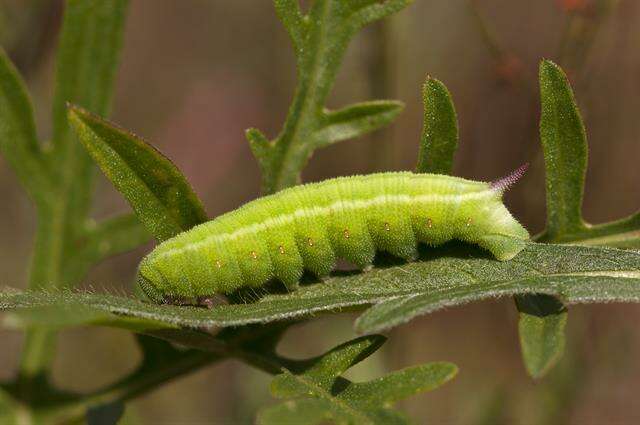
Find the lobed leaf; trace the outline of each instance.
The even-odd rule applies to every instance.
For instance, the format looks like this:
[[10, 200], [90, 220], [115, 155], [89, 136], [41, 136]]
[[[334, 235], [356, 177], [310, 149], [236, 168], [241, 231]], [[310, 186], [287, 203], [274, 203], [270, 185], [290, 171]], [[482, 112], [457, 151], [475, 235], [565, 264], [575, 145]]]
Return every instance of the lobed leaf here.
[[424, 110], [424, 119], [417, 166], [417, 171], [423, 173], [452, 174], [453, 162], [458, 143], [458, 128], [456, 112], [449, 92], [443, 83], [428, 76], [422, 90]]
[[82, 142], [96, 162], [118, 190], [124, 195], [136, 213], [140, 220], [157, 239], [164, 240], [207, 220], [202, 204], [184, 177], [172, 163], [158, 151], [141, 139], [78, 107], [69, 106], [69, 119]]
[[407, 368], [393, 372], [383, 377], [368, 382], [351, 384], [343, 393], [343, 397], [362, 408], [376, 408], [380, 406], [387, 406], [421, 392], [434, 390], [450, 380], [457, 374], [457, 366], [447, 362], [435, 362]]
[[372, 101], [355, 104], [336, 111], [325, 112], [325, 123], [314, 134], [314, 138], [318, 147], [323, 147], [343, 140], [360, 137], [368, 133], [381, 128], [391, 123], [400, 113], [404, 107], [404, 103], [396, 101], [380, 100], [378, 101]]
[[405, 7], [412, 0], [366, 0], [362, 1], [318, 0], [312, 3], [307, 14], [302, 14], [298, 0], [274, 0], [277, 13], [292, 39], [296, 56], [298, 81], [294, 97], [282, 130], [274, 140], [270, 142], [255, 129], [247, 131], [247, 137], [262, 172], [262, 185], [264, 193], [271, 193], [299, 183], [301, 171], [316, 149], [345, 139], [359, 136], [388, 124], [400, 112], [400, 104], [388, 101], [370, 102], [351, 106], [339, 111], [325, 113], [324, 108], [349, 41], [360, 28], [368, 23], [386, 16]]
[[[391, 328], [406, 322], [419, 315], [474, 301], [521, 294], [545, 294], [558, 296], [564, 303], [623, 302], [640, 302], [640, 253], [615, 249], [561, 245], [531, 244], [512, 260], [505, 262], [496, 261], [480, 250], [461, 244], [450, 244], [421, 253], [423, 261], [375, 269], [367, 273], [337, 274], [323, 283], [304, 286], [289, 294], [267, 294], [256, 302], [245, 304], [221, 305], [209, 310], [204, 308], [150, 304], [125, 296], [70, 292], [0, 292], [0, 309], [12, 311], [26, 321], [32, 320], [31, 311], [35, 308], [50, 306], [49, 314], [54, 315], [58, 311], [70, 312], [79, 307], [112, 314], [110, 326], [131, 317], [155, 321], [170, 327], [177, 326], [196, 328], [232, 327], [254, 323], [263, 323], [313, 315], [319, 312], [332, 312], [365, 308], [373, 304], [356, 322], [356, 330], [369, 333]], [[55, 317], [41, 319], [55, 323]]]
[[[306, 377], [315, 381], [325, 389], [330, 389], [336, 379], [351, 367], [357, 364], [368, 357], [376, 351], [386, 342], [386, 338], [380, 335], [368, 335], [347, 342], [338, 346], [326, 353], [315, 358], [299, 362], [295, 370], [299, 372], [303, 372]], [[306, 395], [308, 390], [295, 379], [291, 379], [292, 374], [285, 374], [274, 378], [271, 387], [272, 394], [279, 398], [287, 398]]]
[[[66, 113], [66, 102], [75, 102], [105, 116], [109, 109], [124, 27], [124, 16], [128, 2], [124, 0], [67, 0], [56, 58], [55, 92], [53, 102], [53, 126], [52, 149], [45, 150], [43, 157], [46, 161], [43, 171], [49, 170], [46, 198], [38, 204], [38, 227], [29, 281], [29, 288], [46, 288], [77, 285], [78, 281], [70, 279], [83, 275], [88, 268], [88, 264], [74, 264], [70, 271], [62, 263], [76, 254], [76, 242], [83, 229], [83, 225], [90, 212], [93, 169], [89, 156], [69, 131]], [[43, 373], [55, 352], [53, 335], [46, 334], [34, 328], [26, 334], [20, 374], [27, 381]], [[25, 392], [38, 390], [36, 383], [35, 388], [23, 387]]]
[[385, 341], [384, 336], [370, 335], [347, 342], [325, 354], [316, 358], [301, 362], [308, 364], [296, 373], [284, 367], [283, 373], [275, 377], [271, 385], [272, 394], [279, 398], [291, 398], [295, 399], [263, 410], [259, 413], [258, 423], [264, 424], [287, 423], [314, 424], [324, 421], [342, 424], [373, 424], [404, 423], [408, 422], [404, 416], [390, 408], [394, 402], [417, 393], [434, 389], [445, 383], [455, 375], [457, 368], [449, 363], [433, 363], [405, 369], [368, 382], [354, 383], [340, 376], [347, 368], [369, 356]]

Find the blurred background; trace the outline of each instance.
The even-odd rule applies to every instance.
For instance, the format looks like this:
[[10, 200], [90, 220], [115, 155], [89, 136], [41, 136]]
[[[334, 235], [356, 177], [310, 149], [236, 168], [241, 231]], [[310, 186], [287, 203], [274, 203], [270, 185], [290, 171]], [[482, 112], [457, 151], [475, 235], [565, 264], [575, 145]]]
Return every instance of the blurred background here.
[[[349, 48], [328, 106], [335, 108], [351, 102], [377, 98], [400, 99], [407, 107], [392, 126], [360, 140], [345, 142], [316, 153], [304, 173], [305, 181], [384, 170], [413, 170], [422, 122], [421, 86], [427, 74], [443, 81], [451, 91], [459, 117], [460, 143], [454, 173], [467, 178], [490, 180], [503, 175], [525, 162], [533, 164], [527, 175], [506, 198], [508, 206], [533, 234], [543, 229], [545, 219], [544, 174], [537, 127], [539, 114], [537, 67], [541, 57], [558, 62], [570, 76], [586, 125], [591, 149], [584, 208], [585, 217], [592, 222], [608, 221], [634, 212], [640, 205], [638, 158], [640, 154], [640, 49], [640, 3], [636, 0], [417, 0], [409, 8], [359, 33]], [[273, 138], [281, 128], [296, 82], [291, 46], [269, 0], [132, 0], [112, 116], [114, 121], [151, 141], [180, 167], [202, 198], [211, 217], [232, 209], [259, 195], [260, 173], [243, 135], [244, 129], [254, 125]], [[437, 391], [417, 396], [400, 405], [417, 423], [486, 424], [573, 424], [640, 423], [640, 404], [634, 403], [640, 383], [640, 309], [632, 304], [571, 307], [567, 351], [561, 365], [538, 383], [528, 378], [521, 362], [517, 334], [517, 315], [512, 299], [503, 299], [443, 311], [416, 320], [389, 333], [390, 340], [377, 354], [349, 372], [351, 379], [369, 379], [390, 371], [422, 362], [448, 360], [461, 367], [458, 377]], [[131, 403], [126, 416], [133, 423], [252, 423], [257, 408], [272, 402], [268, 389], [270, 377], [236, 362], [225, 362], [193, 373]], [[35, 104], [38, 128], [43, 139], [49, 137], [54, 51], [62, 13], [61, 0], [0, 0], [0, 41], [26, 79]], [[139, 357], [133, 338], [126, 332], [100, 328], [63, 331], [54, 368], [55, 385], [79, 391], [94, 389], [133, 369]], [[7, 164], [0, 158], [0, 286], [25, 287], [34, 229], [34, 211]], [[350, 315], [321, 318], [287, 333], [280, 351], [295, 357], [314, 356], [354, 336]], [[84, 284], [104, 291], [129, 291], [137, 263], [150, 246], [106, 261], [91, 271]], [[20, 332], [0, 330], [0, 380], [9, 379], [16, 369], [22, 342]], [[100, 175], [94, 213], [100, 218], [129, 208], [111, 186]]]

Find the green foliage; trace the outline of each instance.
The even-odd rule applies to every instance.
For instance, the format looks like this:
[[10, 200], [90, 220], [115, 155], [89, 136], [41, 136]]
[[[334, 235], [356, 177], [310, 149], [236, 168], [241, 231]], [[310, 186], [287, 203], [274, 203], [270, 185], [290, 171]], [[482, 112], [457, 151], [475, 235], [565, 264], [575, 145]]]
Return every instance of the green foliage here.
[[[588, 150], [585, 130], [567, 78], [558, 66], [549, 61], [543, 61], [540, 65], [539, 79], [541, 100], [540, 137], [545, 158], [547, 209], [547, 227], [540, 240], [552, 241], [558, 236], [576, 229], [585, 228], [581, 217], [582, 195], [586, 171]], [[541, 377], [557, 363], [563, 353], [565, 345], [565, 329], [568, 315], [567, 310], [558, 306], [562, 303], [541, 295], [516, 298], [516, 305], [519, 311], [519, 333], [523, 358], [528, 373], [535, 378]]]
[[584, 182], [586, 172], [588, 151], [584, 126], [575, 102], [573, 93], [566, 76], [558, 66], [549, 61], [543, 61], [540, 65], [540, 85], [541, 103], [540, 136], [545, 157], [547, 208], [547, 226], [542, 240], [561, 240], [567, 235], [585, 228], [581, 213]]
[[297, 65], [298, 84], [286, 121], [278, 137], [271, 141], [256, 129], [249, 129], [246, 134], [252, 150], [261, 168], [263, 180], [263, 192], [270, 193], [299, 183], [300, 174], [315, 149], [346, 139], [358, 137], [388, 124], [402, 111], [402, 103], [393, 101], [379, 101], [354, 104], [338, 111], [327, 111], [324, 107], [349, 41], [358, 30], [367, 24], [396, 12], [409, 4], [412, 0], [315, 0], [306, 16], [301, 12], [298, 0], [275, 0], [274, 4], [279, 17], [288, 32], [293, 44]]
[[[547, 229], [535, 238], [539, 241], [556, 243], [569, 242], [598, 246], [610, 246], [624, 248], [640, 248], [640, 212], [619, 221], [597, 225], [587, 224], [582, 217], [582, 203], [588, 151], [585, 130], [568, 79], [562, 70], [550, 60], [541, 61], [539, 74], [541, 101], [540, 135], [545, 161], [547, 201]], [[558, 302], [543, 296], [517, 299], [517, 303], [520, 314], [519, 330], [523, 356], [528, 371], [532, 377], [541, 377], [556, 364], [562, 354], [565, 344], [564, 330], [567, 319], [567, 312]]]
[[530, 376], [537, 378], [544, 376], [559, 360], [564, 350], [565, 342], [564, 330], [566, 325], [567, 317], [566, 307], [559, 300], [551, 296], [538, 294], [540, 295], [526, 295], [517, 297], [516, 301], [519, 312], [519, 331], [521, 348], [525, 366]]
[[426, 173], [451, 174], [454, 157], [458, 143], [458, 128], [456, 112], [449, 92], [443, 83], [428, 76], [423, 86], [422, 94], [424, 109], [424, 118], [423, 127], [418, 158], [417, 171]]
[[[37, 140], [32, 114], [32, 108], [22, 81], [4, 53], [0, 55], [0, 148], [36, 204], [38, 216], [38, 225], [30, 277], [30, 288], [58, 288], [75, 285], [92, 265], [106, 257], [132, 248], [147, 240], [148, 236], [128, 217], [117, 218], [104, 223], [96, 223], [88, 218], [91, 196], [91, 160], [69, 131], [65, 108], [66, 102], [72, 101], [103, 115], [108, 112], [115, 71], [118, 60], [127, 1], [121, 0], [69, 0], [66, 6], [57, 58], [53, 112], [53, 139], [44, 146]], [[46, 368], [51, 360], [53, 337], [34, 328], [27, 334], [22, 366], [22, 375], [33, 378]]]
[[637, 303], [640, 299], [640, 276], [637, 271], [640, 254], [616, 249], [560, 245], [531, 244], [511, 262], [498, 262], [479, 249], [467, 245], [451, 244], [439, 249], [430, 249], [424, 253], [423, 261], [377, 268], [365, 274], [336, 275], [319, 284], [305, 286], [289, 294], [267, 294], [256, 302], [216, 306], [213, 310], [191, 307], [149, 304], [129, 297], [73, 292], [26, 292], [0, 293], [0, 309], [12, 310], [22, 322], [54, 326], [72, 324], [71, 317], [77, 317], [77, 324], [93, 324], [130, 327], [133, 318], [154, 321], [149, 325], [157, 329], [179, 327], [214, 329], [218, 327], [231, 327], [256, 323], [266, 323], [316, 315], [320, 312], [351, 311], [374, 305], [360, 316], [355, 325], [357, 331], [365, 333], [378, 332], [406, 322], [419, 315], [474, 301], [518, 294], [542, 293], [559, 296], [566, 304], [621, 301]]
[[45, 190], [48, 186], [48, 177], [42, 152], [37, 139], [32, 107], [23, 82], [18, 73], [6, 55], [4, 51], [0, 49], [0, 151], [17, 174], [22, 184], [33, 199], [43, 203], [47, 196]]
[[[369, 333], [386, 330], [432, 311], [479, 300], [517, 295], [520, 338], [525, 365], [530, 375], [540, 378], [559, 360], [565, 345], [566, 304], [640, 300], [640, 253], [603, 247], [640, 248], [640, 213], [619, 221], [594, 226], [584, 222], [581, 213], [587, 150], [585, 132], [569, 85], [562, 71], [548, 60], [540, 64], [542, 111], [540, 128], [547, 178], [548, 226], [537, 239], [548, 243], [571, 242], [575, 245], [532, 243], [512, 261], [497, 262], [480, 249], [457, 243], [423, 251], [420, 261], [408, 264], [382, 260], [369, 274], [339, 272], [321, 284], [307, 285], [290, 294], [265, 294], [255, 302], [218, 306], [212, 309], [149, 304], [130, 297], [71, 291], [91, 266], [109, 256], [134, 248], [154, 236], [161, 241], [208, 219], [199, 200], [178, 168], [144, 141], [98, 117], [108, 115], [127, 2], [123, 0], [68, 0], [58, 52], [53, 115], [53, 139], [45, 146], [37, 140], [31, 104], [22, 80], [4, 53], [0, 51], [0, 148], [38, 209], [38, 229], [29, 291], [0, 291], [0, 310], [10, 311], [5, 323], [29, 329], [19, 379], [0, 388], [0, 421], [10, 423], [18, 418], [53, 423], [78, 421], [114, 423], [123, 412], [123, 403], [188, 372], [229, 357], [276, 375], [272, 385], [273, 395], [286, 401], [260, 411], [259, 423], [406, 423], [406, 418], [389, 407], [393, 402], [419, 392], [433, 389], [452, 378], [458, 369], [450, 363], [431, 363], [397, 371], [370, 382], [354, 383], [341, 376], [347, 369], [372, 354], [385, 340], [376, 334], [350, 341], [316, 358], [301, 361], [281, 357], [275, 350], [282, 333], [297, 320], [307, 319], [321, 312], [362, 311], [354, 326], [358, 332]], [[405, 7], [411, 0], [315, 0], [304, 15], [297, 0], [274, 0], [275, 8], [292, 41], [297, 62], [298, 85], [281, 133], [272, 141], [253, 128], [246, 135], [263, 173], [263, 191], [269, 193], [297, 183], [302, 169], [316, 149], [365, 134], [389, 124], [402, 110], [401, 102], [381, 100], [358, 103], [333, 112], [324, 108], [348, 42], [360, 28]], [[136, 369], [115, 382], [85, 395], [60, 393], [47, 383], [46, 369], [51, 357], [52, 331], [76, 325], [110, 326], [134, 331], [144, 356]], [[442, 83], [428, 77], [423, 89], [425, 117], [417, 171], [450, 174], [458, 141], [457, 118], [448, 90]], [[95, 223], [89, 217], [92, 157], [136, 212]]]
[[281, 399], [293, 399], [262, 410], [258, 416], [258, 423], [263, 425], [288, 424], [317, 424], [329, 421], [339, 424], [384, 424], [393, 423], [402, 424], [408, 422], [405, 416], [389, 408], [394, 402], [415, 394], [437, 388], [452, 378], [457, 372], [455, 365], [448, 363], [434, 363], [417, 366], [398, 371], [372, 381], [360, 383], [354, 383], [340, 376], [348, 369], [363, 360], [379, 348], [385, 341], [384, 336], [372, 335], [349, 341], [317, 358], [296, 363], [292, 369], [283, 368], [282, 374], [276, 376], [271, 385], [271, 391], [274, 396]]
[[147, 229], [159, 240], [164, 240], [207, 220], [202, 204], [184, 177], [171, 161], [138, 137], [114, 126], [106, 121], [79, 108], [71, 106], [69, 110], [69, 119], [77, 133], [79, 139], [85, 146], [95, 161], [114, 185], [125, 197]]

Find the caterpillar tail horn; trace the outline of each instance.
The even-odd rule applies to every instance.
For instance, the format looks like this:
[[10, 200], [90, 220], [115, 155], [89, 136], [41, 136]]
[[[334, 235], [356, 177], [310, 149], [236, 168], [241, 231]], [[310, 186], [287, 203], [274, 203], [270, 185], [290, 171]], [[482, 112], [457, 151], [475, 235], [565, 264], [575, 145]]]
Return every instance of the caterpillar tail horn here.
[[497, 192], [501, 193], [501, 194], [505, 192], [518, 181], [523, 177], [530, 164], [526, 163], [515, 170], [506, 176], [499, 179], [490, 183], [491, 188]]

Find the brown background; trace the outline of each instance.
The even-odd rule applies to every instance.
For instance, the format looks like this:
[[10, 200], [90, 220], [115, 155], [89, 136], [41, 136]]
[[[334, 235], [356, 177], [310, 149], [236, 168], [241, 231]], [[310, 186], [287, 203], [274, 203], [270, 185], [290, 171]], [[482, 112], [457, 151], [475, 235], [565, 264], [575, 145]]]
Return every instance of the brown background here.
[[[586, 123], [591, 148], [584, 209], [586, 219], [597, 223], [632, 213], [640, 204], [638, 179], [640, 87], [640, 2], [633, 0], [416, 0], [413, 5], [383, 23], [367, 28], [350, 44], [329, 107], [372, 98], [393, 98], [405, 101], [407, 108], [392, 127], [362, 140], [345, 142], [316, 154], [303, 174], [306, 181], [341, 175], [414, 167], [421, 124], [420, 87], [427, 73], [443, 81], [450, 89], [458, 111], [461, 140], [454, 173], [474, 179], [494, 179], [526, 161], [533, 163], [530, 173], [506, 198], [512, 210], [533, 233], [542, 230], [545, 216], [543, 170], [537, 132], [538, 109], [537, 64], [542, 57], [559, 62], [569, 74]], [[258, 196], [260, 174], [242, 134], [245, 128], [255, 125], [273, 137], [280, 129], [296, 82], [291, 45], [268, 0], [132, 0], [113, 110], [113, 120], [151, 141], [182, 168], [213, 217]], [[580, 424], [639, 423], [640, 406], [635, 402], [640, 381], [639, 307], [622, 305], [588, 306], [571, 308], [567, 352], [561, 366], [537, 384], [526, 378], [518, 347], [515, 307], [508, 299], [456, 308], [424, 317], [389, 333], [390, 341], [376, 355], [350, 372], [353, 379], [364, 379], [421, 362], [449, 359], [462, 369], [458, 377], [438, 391], [414, 397], [401, 405], [418, 423], [521, 424], [566, 423]], [[146, 423], [251, 423], [257, 408], [272, 401], [268, 391], [269, 377], [236, 362], [225, 362], [173, 382], [131, 404], [130, 418]], [[48, 138], [54, 50], [62, 5], [54, 0], [0, 0], [0, 41], [25, 75], [34, 101], [40, 135]], [[139, 356], [129, 333], [106, 329], [73, 329], [62, 333], [55, 363], [54, 382], [65, 389], [91, 390], [132, 369]], [[5, 162], [0, 160], [0, 284], [24, 288], [34, 228], [34, 211]], [[287, 334], [281, 351], [293, 356], [315, 355], [353, 336], [350, 324], [353, 317], [346, 315], [320, 319]], [[150, 246], [99, 264], [85, 280], [85, 285], [104, 290], [129, 289], [136, 265]], [[21, 343], [19, 332], [1, 330], [0, 379], [9, 379], [16, 369]], [[94, 214], [103, 216], [128, 209], [118, 194], [100, 177]]]

